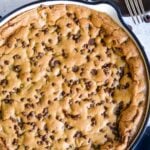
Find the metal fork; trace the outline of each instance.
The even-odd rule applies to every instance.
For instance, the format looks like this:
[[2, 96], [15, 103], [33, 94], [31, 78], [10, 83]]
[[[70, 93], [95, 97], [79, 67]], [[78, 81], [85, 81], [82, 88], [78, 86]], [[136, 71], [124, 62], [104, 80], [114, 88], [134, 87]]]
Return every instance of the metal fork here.
[[135, 24], [139, 23], [144, 22], [143, 16], [144, 17], [145, 16], [145, 12], [142, 0], [125, 0], [125, 3], [129, 12], [131, 17], [132, 17], [132, 19]]

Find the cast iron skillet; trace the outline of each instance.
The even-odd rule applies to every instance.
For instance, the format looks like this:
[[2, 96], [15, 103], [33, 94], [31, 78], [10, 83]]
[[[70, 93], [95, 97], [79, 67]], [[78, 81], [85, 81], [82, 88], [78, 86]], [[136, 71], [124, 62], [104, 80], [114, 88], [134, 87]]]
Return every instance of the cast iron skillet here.
[[[20, 13], [21, 13], [32, 8], [39, 6], [42, 4], [44, 5], [61, 4], [65, 3], [66, 4], [75, 4], [80, 5], [94, 9], [98, 10], [98, 6], [100, 8], [99, 10], [107, 13], [107, 10], [102, 6], [108, 6], [108, 8], [113, 9], [115, 9], [111, 12], [113, 12], [115, 16], [115, 21], [126, 30], [137, 46], [141, 55], [141, 57], [143, 60], [146, 70], [146, 74], [148, 87], [147, 98], [147, 105], [143, 119], [139, 131], [134, 140], [130, 144], [128, 149], [135, 149], [137, 145], [138, 145], [144, 134], [145, 130], [146, 130], [150, 112], [150, 101], [149, 96], [150, 92], [149, 88], [150, 84], [150, 68], [148, 60], [146, 55], [144, 51], [144, 48], [139, 41], [133, 32], [129, 29], [128, 25], [123, 21], [121, 12], [117, 5], [111, 0], [102, 0], [90, 2], [82, 1], [74, 1], [76, 0], [69, 1], [63, 0], [65, 1], [55, 0], [48, 0], [46, 1], [38, 1], [30, 3], [19, 8], [11, 12], [2, 18], [0, 20], [0, 26], [2, 25]], [[112, 17], [114, 17], [113, 15], [109, 15]], [[109, 11], [111, 10], [108, 10], [109, 14], [110, 13]]]

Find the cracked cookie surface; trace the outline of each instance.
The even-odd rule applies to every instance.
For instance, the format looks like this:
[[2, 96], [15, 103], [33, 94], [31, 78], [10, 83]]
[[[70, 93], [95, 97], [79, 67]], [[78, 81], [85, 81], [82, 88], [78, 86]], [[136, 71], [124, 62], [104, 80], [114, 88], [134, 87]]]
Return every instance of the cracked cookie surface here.
[[84, 7], [73, 5], [55, 5], [53, 6], [42, 6], [24, 13], [11, 20], [0, 28], [0, 136], [1, 140], [0, 145], [3, 149], [14, 150], [43, 150], [47, 149], [52, 150], [92, 150], [102, 149], [123, 150], [127, 148], [128, 144], [133, 138], [136, 133], [141, 121], [146, 99], [146, 86], [143, 63], [136, 47], [127, 34], [107, 15]]

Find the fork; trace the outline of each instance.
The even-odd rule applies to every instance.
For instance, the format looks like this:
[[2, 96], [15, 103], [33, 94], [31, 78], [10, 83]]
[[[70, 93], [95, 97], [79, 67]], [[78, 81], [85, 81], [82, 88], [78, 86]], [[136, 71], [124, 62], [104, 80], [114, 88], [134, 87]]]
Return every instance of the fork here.
[[130, 16], [131, 16], [133, 21], [135, 24], [144, 22], [145, 11], [144, 8], [142, 0], [125, 0], [125, 3], [129, 12]]

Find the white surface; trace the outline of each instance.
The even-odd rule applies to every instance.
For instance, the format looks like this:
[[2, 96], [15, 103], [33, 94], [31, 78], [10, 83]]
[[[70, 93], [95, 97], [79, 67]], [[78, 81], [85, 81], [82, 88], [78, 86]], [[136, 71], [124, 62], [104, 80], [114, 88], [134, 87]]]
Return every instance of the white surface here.
[[[133, 30], [133, 31], [136, 35], [145, 49], [145, 51], [149, 59], [150, 62], [150, 22], [149, 24], [145, 23], [137, 25], [134, 25], [134, 24], [131, 19], [132, 18], [126, 17], [124, 17], [125, 22], [132, 26]], [[35, 1], [36, 0], [0, 0], [0, 15], [3, 16], [22, 5]], [[150, 126], [150, 122], [149, 120], [149, 124]]]

